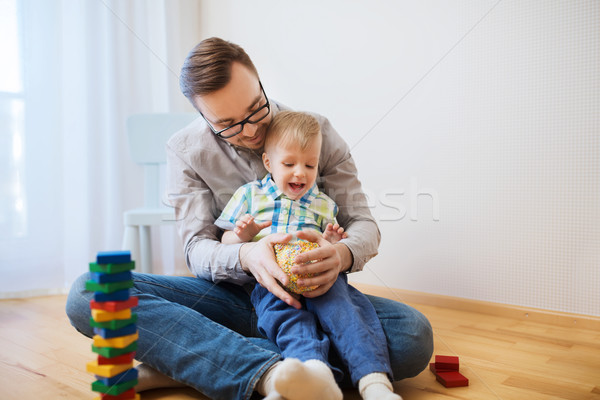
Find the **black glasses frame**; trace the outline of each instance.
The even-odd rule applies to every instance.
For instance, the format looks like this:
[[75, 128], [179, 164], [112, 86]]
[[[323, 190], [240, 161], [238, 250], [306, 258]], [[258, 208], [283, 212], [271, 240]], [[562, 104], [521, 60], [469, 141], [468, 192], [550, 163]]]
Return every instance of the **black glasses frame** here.
[[[245, 124], [255, 124], [261, 121], [265, 118], [270, 114], [270, 103], [265, 91], [260, 80], [259, 79], [259, 84], [266, 101], [266, 104], [262, 106], [255, 111], [242, 121], [238, 122], [218, 131], [214, 128], [205, 116], [199, 111], [200, 114], [204, 119], [213, 133], [217, 136], [224, 139], [232, 138], [242, 132]], [[257, 120], [252, 121], [251, 119], [257, 114], [266, 108], [268, 110], [266, 114]], [[240, 126], [240, 131], [230, 135], [225, 135], [222, 133], [236, 127]]]

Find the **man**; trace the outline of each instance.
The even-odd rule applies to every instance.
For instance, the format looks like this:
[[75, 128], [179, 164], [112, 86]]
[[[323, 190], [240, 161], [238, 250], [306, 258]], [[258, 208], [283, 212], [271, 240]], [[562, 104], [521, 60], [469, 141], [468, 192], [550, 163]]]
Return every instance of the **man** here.
[[[247, 289], [256, 281], [288, 304], [298, 308], [302, 303], [280, 287], [288, 283], [288, 277], [275, 262], [272, 244], [290, 240], [290, 235], [272, 234], [255, 243], [220, 244], [222, 231], [213, 224], [238, 186], [263, 177], [266, 173], [261, 158], [266, 129], [272, 118], [283, 107], [268, 98], [251, 60], [241, 47], [217, 38], [211, 38], [203, 41], [190, 52], [183, 66], [180, 81], [182, 91], [202, 116], [174, 136], [167, 143], [169, 192], [169, 200], [175, 208], [179, 232], [184, 242], [187, 265], [197, 277], [175, 277], [135, 274], [132, 294], [140, 297], [137, 309], [139, 337], [136, 358], [141, 361], [139, 390], [163, 386], [188, 385], [214, 399], [249, 399], [255, 390], [274, 399], [274, 381], [286, 379], [291, 392], [309, 387], [308, 393], [286, 395], [285, 399], [319, 397], [318, 393], [310, 391], [310, 384], [297, 385], [303, 376], [301, 371], [294, 377], [279, 371], [281, 357], [276, 346], [259, 335]], [[305, 232], [297, 234], [301, 238], [318, 242], [321, 248], [299, 255], [295, 272], [316, 274], [300, 283], [305, 286], [320, 286], [303, 296], [315, 297], [326, 292], [334, 283], [339, 273], [360, 271], [368, 260], [377, 254], [380, 237], [376, 223], [370, 213], [347, 145], [323, 117], [317, 115], [323, 136], [318, 184], [339, 206], [338, 220], [348, 233], [348, 238], [332, 245], [318, 235]], [[369, 296], [380, 318], [387, 338], [394, 379], [398, 380], [417, 375], [428, 364], [433, 349], [431, 328], [426, 318], [416, 310], [398, 302]], [[85, 274], [72, 286], [67, 305], [67, 312], [74, 326], [89, 337], [93, 334], [89, 325], [89, 294], [84, 290]], [[339, 360], [332, 359], [330, 363], [343, 369]]]

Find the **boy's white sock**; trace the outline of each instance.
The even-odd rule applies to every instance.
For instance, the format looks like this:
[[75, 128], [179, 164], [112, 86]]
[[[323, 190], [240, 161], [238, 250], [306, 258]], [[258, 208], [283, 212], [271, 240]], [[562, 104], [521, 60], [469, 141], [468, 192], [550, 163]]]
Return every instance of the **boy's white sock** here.
[[289, 358], [281, 362], [273, 371], [273, 386], [276, 392], [287, 400], [342, 400], [343, 395], [334, 378], [331, 370], [324, 362], [317, 360], [309, 360], [303, 363], [297, 359]]
[[392, 384], [385, 373], [372, 373], [362, 377], [359, 381], [359, 392], [363, 400], [402, 400], [402, 397], [394, 393]]

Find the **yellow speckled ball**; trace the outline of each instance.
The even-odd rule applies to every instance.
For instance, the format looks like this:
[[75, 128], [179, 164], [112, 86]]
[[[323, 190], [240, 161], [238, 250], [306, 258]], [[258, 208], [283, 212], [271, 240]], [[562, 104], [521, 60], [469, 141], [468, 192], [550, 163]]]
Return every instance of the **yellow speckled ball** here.
[[295, 257], [301, 253], [318, 248], [318, 244], [313, 242], [302, 240], [298, 240], [296, 241], [284, 244], [279, 243], [274, 245], [274, 248], [277, 262], [284, 272], [290, 277], [290, 281], [286, 288], [290, 292], [298, 294], [316, 289], [319, 286], [313, 286], [301, 287], [297, 286], [298, 279], [302, 277], [311, 277], [313, 274], [298, 275], [291, 272], [291, 268], [294, 264]]

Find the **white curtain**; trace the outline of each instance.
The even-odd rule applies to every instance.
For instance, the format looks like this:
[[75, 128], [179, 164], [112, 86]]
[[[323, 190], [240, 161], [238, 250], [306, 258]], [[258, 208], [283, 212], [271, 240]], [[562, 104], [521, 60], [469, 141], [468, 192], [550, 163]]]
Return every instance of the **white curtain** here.
[[179, 69], [188, 50], [201, 39], [198, 30], [200, 16], [198, 2], [191, 0], [170, 1], [0, 0], [3, 50], [11, 55], [0, 74], [12, 73], [8, 83], [0, 81], [0, 266], [0, 298], [65, 292], [75, 278], [87, 269], [97, 251], [120, 248], [123, 233], [122, 212], [142, 204], [142, 170], [130, 161], [125, 130], [126, 116], [139, 112], [190, 111], [178, 88]]

